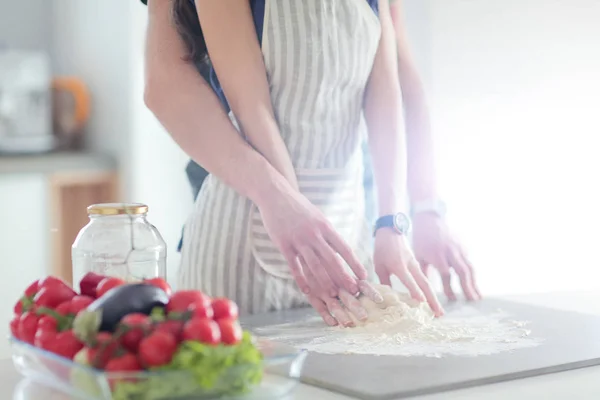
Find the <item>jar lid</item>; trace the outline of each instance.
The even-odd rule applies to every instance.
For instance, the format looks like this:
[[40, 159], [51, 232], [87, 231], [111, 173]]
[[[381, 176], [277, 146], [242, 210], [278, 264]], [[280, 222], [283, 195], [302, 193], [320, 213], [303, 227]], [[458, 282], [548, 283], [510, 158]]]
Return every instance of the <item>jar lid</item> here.
[[88, 215], [137, 215], [146, 214], [148, 211], [148, 206], [144, 204], [138, 203], [106, 203], [102, 204], [97, 204], [91, 205], [87, 207], [87, 211]]

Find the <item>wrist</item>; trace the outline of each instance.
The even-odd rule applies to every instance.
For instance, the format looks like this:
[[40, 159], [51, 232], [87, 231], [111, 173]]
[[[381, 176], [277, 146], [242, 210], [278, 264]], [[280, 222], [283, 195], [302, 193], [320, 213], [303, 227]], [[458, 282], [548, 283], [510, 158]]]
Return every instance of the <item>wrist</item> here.
[[247, 197], [261, 209], [271, 202], [293, 189], [292, 185], [262, 156], [258, 157], [262, 160], [257, 160], [257, 169], [259, 178], [254, 181], [252, 185], [249, 185]]

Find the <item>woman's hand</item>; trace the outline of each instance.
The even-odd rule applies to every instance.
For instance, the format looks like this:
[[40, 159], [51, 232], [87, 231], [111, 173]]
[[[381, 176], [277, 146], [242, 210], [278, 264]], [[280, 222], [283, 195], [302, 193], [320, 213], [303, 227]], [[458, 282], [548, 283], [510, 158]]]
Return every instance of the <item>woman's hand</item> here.
[[464, 295], [470, 301], [479, 299], [481, 296], [475, 282], [473, 268], [466, 256], [464, 251], [457, 241], [453, 238], [444, 220], [433, 214], [423, 213], [415, 216], [413, 220], [413, 244], [416, 257], [426, 275], [430, 265], [435, 267], [441, 275], [445, 295], [452, 301], [456, 300], [456, 296], [452, 288], [451, 279], [451, 268], [455, 271], [459, 278]]
[[[288, 262], [292, 274], [302, 292], [306, 294], [312, 293], [309, 281], [314, 279], [316, 284], [322, 292], [333, 298], [337, 297], [341, 287], [352, 294], [357, 294], [359, 290], [358, 280], [363, 280], [367, 278], [367, 272], [350, 248], [327, 220], [321, 211], [299, 192], [286, 182], [279, 182], [274, 184], [274, 190], [263, 194], [261, 201], [257, 203], [265, 228], [272, 241], [279, 249]], [[356, 276], [353, 276], [344, 266], [343, 262], [347, 263]]]
[[421, 301], [427, 301], [436, 316], [440, 316], [444, 313], [441, 305], [431, 287], [427, 278], [421, 269], [407, 242], [406, 237], [395, 232], [389, 229], [381, 229], [376, 232], [375, 243], [374, 258], [375, 270], [382, 284], [391, 285], [390, 277], [393, 275], [397, 276], [408, 290], [412, 298]]

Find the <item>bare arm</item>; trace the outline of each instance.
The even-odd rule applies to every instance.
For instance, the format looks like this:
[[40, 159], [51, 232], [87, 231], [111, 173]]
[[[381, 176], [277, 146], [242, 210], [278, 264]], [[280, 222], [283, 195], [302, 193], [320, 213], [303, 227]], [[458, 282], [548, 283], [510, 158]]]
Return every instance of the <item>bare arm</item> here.
[[427, 106], [424, 88], [411, 53], [407, 40], [401, 0], [395, 0], [391, 7], [391, 13], [394, 26], [398, 53], [398, 70], [404, 107], [406, 123], [408, 170], [408, 186], [411, 203], [421, 201], [437, 198], [433, 140], [431, 131], [429, 111]]
[[287, 186], [284, 177], [274, 169], [269, 162], [242, 139], [230, 121], [216, 96], [192, 64], [185, 62], [182, 58], [187, 52], [171, 20], [172, 1], [159, 0], [149, 2], [149, 19], [145, 59], [146, 71], [145, 101], [149, 107], [180, 147], [196, 161], [227, 184], [257, 204], [273, 190], [273, 186]]
[[373, 171], [378, 192], [379, 214], [384, 215], [393, 214], [399, 212], [404, 198], [406, 182], [406, 149], [401, 108], [402, 107], [400, 87], [398, 77], [394, 35], [388, 0], [379, 0], [379, 10], [382, 34], [365, 97], [365, 115], [368, 127], [369, 137], [369, 146], [372, 157]]
[[293, 186], [297, 187], [295, 174], [289, 154], [280, 134], [272, 106], [264, 61], [256, 34], [248, 1], [230, 0], [196, 0], [197, 9], [211, 60], [230, 106], [248, 140]]

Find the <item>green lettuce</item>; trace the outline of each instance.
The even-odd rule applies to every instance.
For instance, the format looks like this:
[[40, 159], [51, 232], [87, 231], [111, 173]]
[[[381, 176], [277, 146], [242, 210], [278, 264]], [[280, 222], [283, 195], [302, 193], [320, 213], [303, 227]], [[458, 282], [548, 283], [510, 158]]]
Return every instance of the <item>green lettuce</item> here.
[[251, 334], [245, 332], [241, 342], [231, 346], [223, 345], [211, 346], [192, 341], [183, 342], [175, 354], [170, 364], [154, 370], [155, 374], [150, 374], [149, 378], [136, 382], [126, 381], [113, 383], [113, 400], [153, 400], [186, 398], [205, 399], [226, 396], [237, 396], [250, 392], [252, 388], [261, 382], [263, 373], [262, 364], [262, 355], [252, 342]]

